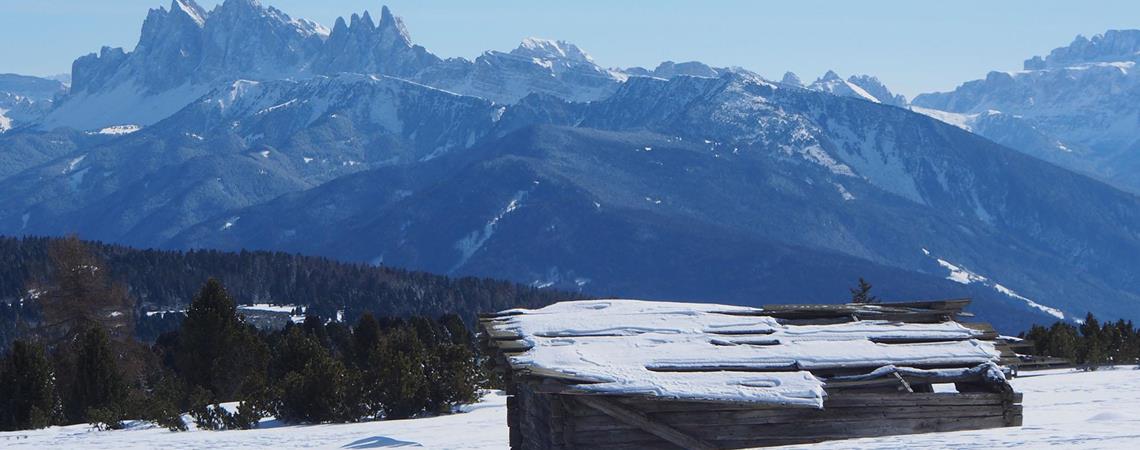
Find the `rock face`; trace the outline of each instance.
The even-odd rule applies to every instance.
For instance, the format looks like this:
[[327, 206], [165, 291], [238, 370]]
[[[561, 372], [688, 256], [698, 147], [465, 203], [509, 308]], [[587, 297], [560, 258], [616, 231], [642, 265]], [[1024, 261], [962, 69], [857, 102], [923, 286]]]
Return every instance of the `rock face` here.
[[420, 46], [413, 45], [408, 32], [401, 19], [393, 15], [385, 5], [382, 9], [379, 23], [375, 24], [367, 11], [362, 16], [353, 14], [347, 26], [342, 18], [338, 18], [321, 54], [313, 64], [313, 70], [318, 73], [333, 74], [344, 72], [361, 73], [371, 73], [404, 77], [412, 77], [426, 68], [441, 63], [440, 59]]
[[[239, 81], [222, 85], [169, 118], [139, 131], [111, 129], [85, 135], [66, 157], [55, 156], [47, 163], [14, 173], [0, 181], [5, 190], [0, 199], [0, 222], [7, 224], [1, 232], [18, 234], [21, 229], [59, 235], [70, 229], [87, 236], [144, 246], [166, 241], [185, 227], [226, 211], [263, 202], [286, 193], [311, 188], [344, 175], [376, 167], [412, 164], [468, 147], [489, 133], [502, 111], [483, 99], [459, 96], [395, 78], [349, 74], [332, 77], [316, 77], [302, 81]], [[33, 145], [14, 141], [0, 141], [0, 145], [12, 145], [12, 153], [32, 153]]]
[[173, 0], [169, 8], [151, 9], [144, 23], [142, 33], [134, 51], [106, 47], [74, 61], [72, 93], [42, 121], [41, 128], [65, 126], [87, 130], [126, 124], [146, 126], [164, 119], [209, 91], [216, 84], [242, 79], [260, 81], [309, 78], [315, 76], [354, 73], [394, 76], [467, 95], [475, 96], [501, 103], [512, 103], [531, 93], [545, 93], [576, 101], [595, 101], [613, 92], [626, 75], [598, 67], [586, 53], [572, 44], [531, 38], [509, 53], [490, 51], [473, 61], [458, 58], [443, 60], [412, 42], [404, 23], [385, 6], [377, 23], [368, 12], [337, 20], [331, 31], [313, 22], [293, 18], [277, 9], [260, 5], [256, 0], [228, 0], [208, 12], [192, 0]]
[[[1092, 175], [1132, 192], [1140, 192], [1140, 101], [1140, 75], [1135, 68], [1140, 48], [1140, 30], [1112, 30], [1090, 39], [1078, 36], [1069, 46], [1055, 49], [1045, 57], [1035, 57], [1025, 62], [1025, 70], [1013, 73], [992, 72], [984, 79], [966, 82], [952, 92], [924, 94], [915, 98], [914, 104], [921, 107], [968, 115], [995, 112], [1009, 116], [1008, 122], [1019, 122], [1015, 127], [992, 127], [977, 130], [984, 136], [1055, 163]], [[1043, 146], [1038, 138], [1026, 144], [1019, 144], [1027, 127], [1045, 136]]]
[[583, 51], [574, 45], [563, 41], [552, 41], [528, 37], [515, 49], [510, 52], [487, 51], [472, 62], [459, 58], [449, 59], [418, 74], [414, 79], [425, 84], [461, 94], [481, 97], [500, 103], [513, 103], [532, 93], [548, 94], [572, 101], [589, 101], [601, 99], [614, 92], [626, 76], [622, 73], [601, 68]]
[[[836, 72], [830, 70], [806, 88], [812, 90], [829, 93], [833, 95], [862, 99], [876, 103], [905, 107], [908, 102], [904, 96], [893, 94], [878, 78], [868, 75], [851, 76], [846, 80], [842, 79]], [[784, 83], [795, 86], [803, 84], [794, 73], [789, 72], [784, 75]]]
[[35, 120], [51, 109], [54, 99], [67, 93], [67, 86], [60, 81], [36, 77], [13, 74], [0, 74], [0, 134], [13, 128]]

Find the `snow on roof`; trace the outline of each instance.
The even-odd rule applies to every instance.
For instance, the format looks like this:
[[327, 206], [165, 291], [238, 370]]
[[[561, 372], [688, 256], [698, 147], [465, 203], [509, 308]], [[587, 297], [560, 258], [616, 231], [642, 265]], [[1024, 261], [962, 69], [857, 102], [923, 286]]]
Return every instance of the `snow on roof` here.
[[890, 365], [905, 367], [965, 367], [997, 361], [1001, 356], [992, 343], [978, 340], [980, 333], [955, 322], [927, 323], [907, 323], [878, 320], [864, 320], [826, 325], [789, 325], [765, 314], [763, 309], [736, 306], [611, 299], [562, 302], [535, 310], [516, 309], [503, 312], [488, 325], [498, 334], [519, 336], [529, 349], [507, 356], [513, 368], [530, 368], [578, 382], [573, 389], [592, 393], [639, 394], [681, 399], [770, 403], [822, 408], [825, 382], [812, 374], [811, 370], [842, 368], [874, 369]]

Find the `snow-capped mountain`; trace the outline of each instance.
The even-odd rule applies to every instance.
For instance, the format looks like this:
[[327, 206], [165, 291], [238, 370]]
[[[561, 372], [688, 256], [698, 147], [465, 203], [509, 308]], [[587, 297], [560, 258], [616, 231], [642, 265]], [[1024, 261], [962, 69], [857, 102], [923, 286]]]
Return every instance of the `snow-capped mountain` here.
[[979, 309], [1009, 327], [1093, 311], [1106, 316], [1140, 317], [1140, 286], [1131, 271], [1140, 248], [1140, 198], [974, 136], [1001, 129], [1007, 145], [1051, 146], [1058, 142], [1038, 123], [1003, 112], [898, 108], [906, 102], [873, 77], [827, 74], [806, 87], [793, 73], [776, 84], [741, 69], [666, 62], [653, 69], [604, 69], [573, 43], [527, 38], [512, 52], [489, 51], [474, 60], [439, 58], [412, 43], [405, 25], [385, 7], [377, 22], [367, 13], [338, 21], [330, 30], [249, 0], [229, 0], [209, 11], [186, 0], [150, 12], [135, 50], [106, 49], [75, 61], [72, 89], [34, 129], [24, 128], [0, 135], [0, 234], [65, 234], [142, 246], [185, 248], [259, 248], [302, 252], [376, 264], [391, 264], [452, 274], [502, 277], [529, 283], [617, 295], [758, 303], [842, 300], [854, 278], [871, 278], [887, 297], [973, 296]]
[[1140, 74], [1134, 67], [1140, 59], [1140, 30], [1111, 30], [1090, 39], [1079, 36], [1068, 46], [1055, 49], [1043, 58], [1038, 56], [1025, 61], [1024, 70], [1016, 72], [990, 72], [985, 79], [966, 82], [952, 92], [923, 94], [914, 99], [914, 105], [967, 117], [981, 114], [992, 117], [1000, 113], [1008, 126], [979, 127], [976, 131], [986, 137], [1058, 164], [1096, 176], [1133, 192], [1140, 192], [1140, 93]]
[[192, 0], [173, 0], [169, 8], [152, 9], [146, 17], [138, 44], [133, 51], [107, 47], [74, 61], [71, 93], [39, 123], [43, 129], [65, 126], [89, 131], [116, 125], [147, 126], [162, 120], [205, 94], [217, 84], [241, 79], [259, 81], [308, 79], [314, 76], [353, 73], [395, 76], [430, 86], [501, 103], [512, 103], [533, 92], [545, 93], [576, 101], [597, 100], [613, 92], [626, 75], [599, 67], [584, 51], [569, 43], [530, 38], [510, 53], [490, 51], [473, 61], [457, 58], [444, 60], [412, 42], [404, 23], [384, 6], [378, 23], [367, 13], [337, 20], [331, 31], [311, 21], [293, 18], [276, 8], [263, 6], [255, 0], [227, 0], [208, 12]]
[[[350, 175], [318, 187], [229, 213], [189, 229], [171, 241], [174, 246], [274, 248], [458, 274], [504, 276], [542, 286], [578, 287], [643, 296], [696, 296], [696, 289], [725, 301], [746, 302], [757, 296], [821, 300], [862, 270], [890, 280], [900, 296], [934, 290], [978, 297], [986, 310], [1033, 321], [1078, 315], [1086, 309], [1120, 315], [1138, 313], [1134, 281], [1126, 268], [1140, 242], [1131, 224], [1140, 223], [1140, 200], [908, 110], [778, 85], [745, 75], [730, 74], [720, 77], [631, 78], [606, 100], [582, 105], [547, 96], [531, 96], [505, 111], [489, 141], [420, 165], [387, 167]], [[821, 287], [815, 294], [790, 273], [806, 274]], [[1061, 207], [1074, 213], [1060, 217], [1049, 212]], [[1097, 267], [1079, 273], [1059, 267]], [[241, 217], [236, 225], [225, 227], [231, 217]], [[1096, 236], [1115, 236], [1110, 244]]]
[[463, 94], [485, 98], [500, 103], [513, 103], [532, 93], [548, 94], [573, 101], [589, 101], [598, 100], [611, 94], [626, 77], [623, 73], [598, 66], [588, 54], [573, 44], [566, 42], [527, 37], [517, 48], [509, 52], [487, 51], [472, 62], [461, 58], [449, 59], [438, 65], [427, 68], [412, 79], [424, 84]]
[[725, 67], [719, 68], [713, 67], [698, 61], [677, 62], [669, 61], [664, 61], [652, 70], [640, 67], [634, 67], [620, 70], [625, 74], [631, 76], [644, 76], [668, 79], [678, 76], [713, 77], [717, 77], [729, 73], [743, 73], [754, 75], [755, 74], [742, 68], [736, 67]]
[[367, 10], [362, 15], [352, 14], [348, 25], [343, 18], [338, 18], [320, 54], [313, 63], [314, 73], [333, 74], [344, 72], [391, 75], [403, 77], [412, 77], [426, 68], [441, 63], [440, 59], [422, 47], [412, 43], [410, 36], [401, 19], [393, 15], [387, 6], [383, 6], [379, 23], [374, 23]]
[[81, 57], [73, 63], [71, 92], [43, 121], [42, 128], [65, 126], [81, 129], [96, 129], [113, 125], [129, 124], [147, 126], [167, 117], [206, 93], [218, 81], [242, 79], [279, 79], [303, 76], [311, 72], [309, 64], [322, 48], [329, 31], [311, 22], [294, 19], [277, 9], [263, 7], [255, 0], [228, 0], [208, 12], [191, 0], [173, 0], [169, 8], [151, 9], [144, 22], [138, 43], [133, 51], [105, 47], [98, 52]]
[[[830, 70], [808, 86], [803, 86], [808, 89], [846, 97], [857, 98], [873, 102], [902, 107], [906, 106], [908, 102], [904, 96], [893, 94], [878, 78], [868, 75], [852, 76], [845, 80], [835, 72]], [[802, 86], [802, 82], [793, 72], [787, 72], [784, 77], [783, 83], [795, 86]]]
[[60, 81], [36, 77], [13, 74], [0, 74], [0, 134], [22, 124], [36, 120], [52, 107], [53, 100], [67, 92], [67, 86]]
[[[378, 167], [416, 163], [472, 146], [492, 130], [503, 110], [486, 100], [458, 95], [391, 77], [351, 74], [332, 77], [317, 76], [303, 81], [239, 81], [222, 84], [169, 118], [145, 128], [109, 128], [97, 132], [19, 136], [0, 141], [0, 148], [16, 154], [42, 156], [46, 161], [0, 177], [0, 234], [19, 234], [33, 230], [39, 233], [59, 234], [69, 229], [90, 237], [148, 246], [163, 242], [185, 228], [223, 212], [263, 202], [286, 193], [308, 189], [347, 174]], [[57, 141], [68, 145], [48, 146]]]

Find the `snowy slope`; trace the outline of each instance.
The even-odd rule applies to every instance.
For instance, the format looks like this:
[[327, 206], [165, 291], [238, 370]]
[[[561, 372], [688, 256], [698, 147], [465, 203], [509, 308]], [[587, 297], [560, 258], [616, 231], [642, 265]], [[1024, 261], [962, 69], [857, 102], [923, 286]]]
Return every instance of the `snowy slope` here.
[[[222, 449], [267, 448], [284, 449], [307, 448], [350, 449], [412, 447], [439, 449], [505, 449], [508, 445], [505, 398], [500, 394], [491, 394], [478, 404], [468, 407], [467, 413], [433, 418], [335, 425], [285, 426], [266, 420], [258, 430], [213, 432], [201, 431], [173, 433], [146, 425], [137, 425], [128, 430], [99, 432], [85, 425], [0, 433], [0, 444], [6, 448], [150, 449], [155, 448], [185, 449], [208, 448]], [[782, 448], [825, 449], [882, 449], [913, 448], [944, 449], [1040, 448], [1109, 449], [1128, 449], [1140, 446], [1140, 415], [1134, 407], [1140, 403], [1140, 372], [1129, 367], [1087, 373], [1061, 369], [1027, 374], [1012, 381], [1015, 389], [1024, 393], [1024, 423], [1023, 427], [849, 440]]]

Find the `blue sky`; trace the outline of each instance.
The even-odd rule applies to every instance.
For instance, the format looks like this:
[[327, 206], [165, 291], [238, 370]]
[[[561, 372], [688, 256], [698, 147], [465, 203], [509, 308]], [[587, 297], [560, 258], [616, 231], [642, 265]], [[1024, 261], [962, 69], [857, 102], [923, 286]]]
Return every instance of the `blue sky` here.
[[[440, 56], [474, 57], [488, 49], [508, 50], [528, 35], [576, 42], [604, 66], [653, 66], [663, 60], [700, 60], [715, 65], [738, 65], [777, 79], [786, 70], [796, 71], [807, 82], [831, 68], [843, 75], [866, 72], [880, 77], [890, 87], [909, 96], [926, 91], [945, 90], [994, 70], [1016, 70], [1025, 58], [1068, 44], [1077, 34], [1092, 35], [1111, 28], [1140, 28], [1140, 2], [1132, 1], [859, 1], [654, 1], [590, 0], [559, 1], [473, 1], [387, 0], [387, 4], [405, 20], [414, 40]], [[97, 50], [102, 45], [133, 47], [148, 7], [168, 6], [170, 0], [0, 0], [0, 71], [43, 75], [67, 72], [74, 57]], [[296, 17], [306, 17], [330, 27], [336, 17], [368, 9], [378, 18], [381, 0], [261, 0]], [[221, 0], [198, 0], [209, 9]]]

